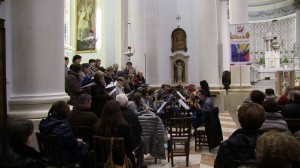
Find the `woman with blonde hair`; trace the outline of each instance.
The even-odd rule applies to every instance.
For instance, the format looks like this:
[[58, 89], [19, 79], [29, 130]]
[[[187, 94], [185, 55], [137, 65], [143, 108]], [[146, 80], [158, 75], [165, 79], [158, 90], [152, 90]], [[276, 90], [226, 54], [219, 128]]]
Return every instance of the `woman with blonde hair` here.
[[99, 118], [101, 115], [101, 113], [104, 106], [106, 102], [110, 100], [111, 99], [105, 88], [106, 85], [104, 77], [104, 72], [103, 72], [99, 70], [94, 74], [94, 80], [95, 84], [92, 88], [91, 90], [92, 102], [91, 109]]

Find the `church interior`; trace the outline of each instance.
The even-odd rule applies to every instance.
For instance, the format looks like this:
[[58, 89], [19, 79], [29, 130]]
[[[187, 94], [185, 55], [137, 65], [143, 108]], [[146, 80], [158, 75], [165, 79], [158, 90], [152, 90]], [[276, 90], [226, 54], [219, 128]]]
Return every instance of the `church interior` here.
[[[12, 120], [29, 120], [33, 124], [32, 145], [35, 150], [42, 153], [36, 134], [41, 132], [41, 122], [51, 114], [49, 110], [58, 100], [69, 104], [72, 113], [80, 103], [80, 95], [89, 93], [91, 102], [89, 113], [97, 103], [93, 96], [96, 74], [100, 76], [100, 84], [111, 101], [100, 102], [102, 110], [108, 108], [105, 103], [112, 101], [119, 102], [122, 109], [118, 96], [119, 92], [125, 93], [130, 101], [136, 101], [129, 96], [137, 91], [141, 91], [142, 100], [144, 90], [155, 95], [152, 100], [160, 106], [145, 108], [153, 113], [163, 125], [163, 157], [144, 151], [143, 162], [139, 162], [138, 152], [135, 152], [136, 162], [132, 167], [199, 167], [204, 168], [229, 166], [220, 162], [222, 144], [239, 130], [244, 130], [241, 108], [247, 111], [245, 103], [258, 90], [264, 93], [265, 103], [268, 98], [267, 90], [272, 89], [278, 111], [290, 109], [277, 101], [280, 97], [290, 95], [290, 103], [297, 102], [300, 108], [300, 31], [300, 0], [0, 0], [0, 129], [0, 135], [5, 132], [5, 124]], [[167, 119], [167, 113], [175, 107], [189, 112], [189, 117], [192, 123], [189, 124], [190, 132], [188, 138], [188, 159], [184, 156], [173, 157], [173, 143], [170, 132], [171, 118]], [[190, 111], [194, 108], [203, 115], [207, 104], [213, 104], [209, 111], [218, 108], [216, 124], [211, 127], [220, 128], [221, 139], [217, 145], [212, 147], [207, 142], [211, 137], [207, 121], [195, 128], [193, 124], [193, 114], [197, 120], [198, 114]], [[299, 110], [295, 122], [299, 129], [291, 132], [288, 120], [286, 120], [289, 134], [281, 136], [289, 136], [298, 131], [300, 136], [300, 114]], [[130, 82], [131, 73], [134, 79], [135, 89], [124, 92], [127, 78]], [[251, 104], [258, 112], [261, 108], [268, 112], [264, 104], [250, 100]], [[194, 107], [188, 100], [192, 94], [199, 105]], [[207, 81], [208, 92], [202, 92], [203, 88], [200, 81]], [[76, 91], [71, 90], [77, 81], [81, 76], [81, 82]], [[100, 124], [104, 112], [95, 112]], [[296, 151], [299, 155], [292, 167], [300, 163], [300, 152]], [[160, 92], [166, 94], [160, 102], [158, 97]], [[76, 79], [69, 77], [71, 72], [76, 73]], [[136, 113], [144, 129], [141, 119], [143, 115]], [[182, 141], [175, 146], [186, 147]], [[87, 85], [82, 83], [87, 77], [89, 81]], [[81, 65], [78, 74], [76, 70], [77, 64]], [[173, 91], [168, 94], [165, 87]], [[142, 138], [144, 144], [149, 139]], [[0, 167], [5, 160], [0, 159]], [[89, 167], [80, 164], [75, 165], [82, 167]], [[254, 144], [257, 149], [259, 140]], [[109, 89], [110, 84], [116, 89]], [[69, 103], [74, 98], [76, 103]], [[4, 154], [0, 151], [0, 158]], [[207, 98], [212, 101], [207, 103]], [[87, 75], [82, 77], [80, 73]], [[280, 118], [292, 118], [284, 116]], [[255, 103], [260, 104], [257, 108]]]

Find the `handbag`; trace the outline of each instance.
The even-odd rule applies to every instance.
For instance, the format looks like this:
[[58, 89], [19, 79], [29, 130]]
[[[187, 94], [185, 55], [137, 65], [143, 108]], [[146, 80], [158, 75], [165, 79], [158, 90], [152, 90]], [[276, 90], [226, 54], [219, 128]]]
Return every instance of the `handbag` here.
[[124, 152], [123, 150], [123, 154], [124, 156], [123, 165], [119, 165], [114, 163], [113, 156], [113, 149], [114, 137], [111, 138], [110, 147], [110, 153], [107, 161], [104, 165], [104, 168], [130, 168], [132, 167], [131, 163], [129, 159]]

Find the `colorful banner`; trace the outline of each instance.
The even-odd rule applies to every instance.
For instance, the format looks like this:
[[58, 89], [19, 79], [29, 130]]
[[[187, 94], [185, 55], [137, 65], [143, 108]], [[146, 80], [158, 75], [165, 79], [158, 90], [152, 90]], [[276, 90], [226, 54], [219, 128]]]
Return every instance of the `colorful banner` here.
[[250, 24], [231, 24], [233, 25], [229, 25], [230, 38], [231, 52], [231, 64], [246, 64], [250, 63]]

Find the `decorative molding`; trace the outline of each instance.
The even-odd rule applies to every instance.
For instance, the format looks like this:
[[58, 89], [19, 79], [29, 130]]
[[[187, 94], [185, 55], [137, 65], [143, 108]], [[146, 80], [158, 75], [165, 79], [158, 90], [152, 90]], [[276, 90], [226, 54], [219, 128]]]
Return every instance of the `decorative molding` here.
[[251, 34], [250, 47], [252, 51], [265, 51], [265, 43], [263, 37], [265, 37], [266, 33], [271, 32], [272, 32], [274, 36], [277, 36], [280, 42], [283, 38], [285, 44], [284, 49], [291, 51], [293, 50], [293, 47], [296, 41], [296, 17], [294, 14], [292, 17], [288, 17], [283, 19], [278, 19], [278, 21], [273, 23], [272, 22], [271, 20], [267, 21], [262, 21], [252, 22], [251, 24], [251, 28], [250, 32]]
[[250, 11], [260, 11], [273, 10], [275, 6], [275, 9], [277, 9], [292, 5], [294, 1], [295, 0], [286, 0], [278, 3], [273, 4], [275, 3], [272, 3], [265, 5], [249, 6], [248, 9]]
[[264, 20], [272, 19], [287, 16], [295, 13], [296, 11], [295, 7], [292, 5], [291, 5], [284, 7], [270, 10], [260, 11], [249, 11], [248, 15], [249, 17], [249, 21]]

